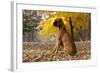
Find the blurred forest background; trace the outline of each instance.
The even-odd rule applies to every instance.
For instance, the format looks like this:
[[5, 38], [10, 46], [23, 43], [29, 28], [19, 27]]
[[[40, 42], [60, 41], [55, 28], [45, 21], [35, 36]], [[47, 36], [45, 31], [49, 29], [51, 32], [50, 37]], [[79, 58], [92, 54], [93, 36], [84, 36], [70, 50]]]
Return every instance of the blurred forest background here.
[[[46, 53], [49, 53], [53, 48], [55, 41], [55, 35], [57, 31], [56, 27], [53, 26], [53, 23], [56, 18], [62, 18], [64, 22], [65, 26], [66, 24], [66, 29], [70, 34], [74, 40], [76, 45], [79, 50], [83, 50], [80, 52], [83, 54], [81, 58], [81, 56], [78, 56], [81, 54], [79, 54], [74, 58], [71, 59], [88, 59], [90, 58], [90, 48], [91, 32], [91, 13], [75, 12], [64, 12], [60, 11], [62, 12], [56, 11], [49, 11], [33, 10], [23, 10], [23, 62], [41, 61], [47, 61], [48, 57], [43, 58], [42, 56], [45, 54], [46, 57]], [[58, 59], [59, 56], [54, 59], [55, 61], [57, 59], [58, 60], [62, 60], [63, 56], [61, 59]], [[36, 52], [40, 55], [35, 55], [37, 54], [33, 52]], [[85, 58], [83, 58], [84, 54], [85, 56]], [[84, 48], [85, 50], [85, 54], [84, 53]], [[54, 60], [52, 59], [49, 60]], [[43, 49], [43, 53], [42, 51]], [[45, 49], [45, 53], [44, 51]], [[49, 51], [46, 51], [47, 50]]]
[[39, 36], [38, 33], [39, 31], [39, 34], [44, 35], [46, 37], [48, 37], [52, 35], [52, 37], [54, 33], [55, 35], [56, 29], [56, 28], [52, 26], [54, 24], [52, 24], [56, 17], [57, 18], [62, 18], [66, 26], [66, 30], [70, 33], [75, 40], [75, 41], [79, 41], [81, 40], [85, 41], [86, 40], [90, 40], [91, 36], [90, 37], [91, 33], [90, 35], [91, 31], [90, 32], [91, 28], [91, 14], [89, 13], [72, 12], [60, 12], [44, 11], [37, 11], [27, 10], [23, 10], [23, 41], [29, 42], [34, 41], [41, 41]]

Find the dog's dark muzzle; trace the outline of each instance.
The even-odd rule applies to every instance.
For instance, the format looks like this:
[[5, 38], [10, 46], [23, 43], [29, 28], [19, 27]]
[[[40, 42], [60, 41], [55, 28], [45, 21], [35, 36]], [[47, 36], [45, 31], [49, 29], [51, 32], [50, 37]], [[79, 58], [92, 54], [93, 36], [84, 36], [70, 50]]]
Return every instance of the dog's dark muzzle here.
[[55, 20], [53, 23], [53, 26], [57, 26], [57, 22]]

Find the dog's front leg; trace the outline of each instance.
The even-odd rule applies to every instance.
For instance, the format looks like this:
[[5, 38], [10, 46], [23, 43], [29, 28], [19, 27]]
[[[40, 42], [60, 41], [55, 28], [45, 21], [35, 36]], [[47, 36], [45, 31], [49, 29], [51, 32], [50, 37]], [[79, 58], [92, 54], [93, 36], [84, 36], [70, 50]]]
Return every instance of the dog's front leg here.
[[51, 52], [53, 55], [56, 50], [57, 46], [57, 43], [54, 47], [52, 52]]
[[58, 50], [60, 46], [60, 42], [57, 42], [51, 54], [51, 58], [52, 57], [56, 54], [57, 54]]
[[56, 47], [54, 53], [55, 55], [57, 53], [60, 46], [60, 42], [57, 42]]

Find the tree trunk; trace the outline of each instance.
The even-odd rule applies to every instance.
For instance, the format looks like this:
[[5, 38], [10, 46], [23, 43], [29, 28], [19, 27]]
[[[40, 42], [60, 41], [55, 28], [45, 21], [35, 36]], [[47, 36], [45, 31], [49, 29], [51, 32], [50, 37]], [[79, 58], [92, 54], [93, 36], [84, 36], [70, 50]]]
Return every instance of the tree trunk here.
[[69, 22], [71, 34], [73, 41], [74, 39], [74, 33], [73, 29], [74, 27], [73, 26], [71, 17], [69, 17]]
[[88, 28], [89, 34], [88, 32], [89, 36], [89, 40], [91, 40], [91, 15], [90, 13], [88, 17], [89, 21], [89, 22], [88, 26], [89, 24]]

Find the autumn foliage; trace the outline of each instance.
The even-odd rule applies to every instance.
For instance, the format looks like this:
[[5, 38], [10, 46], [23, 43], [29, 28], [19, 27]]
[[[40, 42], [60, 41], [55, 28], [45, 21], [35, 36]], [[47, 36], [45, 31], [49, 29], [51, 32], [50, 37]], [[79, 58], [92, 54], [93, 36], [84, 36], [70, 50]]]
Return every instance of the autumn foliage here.
[[[23, 17], [23, 22], [22, 20], [23, 26], [23, 46], [22, 44], [23, 48], [22, 54], [23, 62], [36, 62], [53, 61], [57, 61], [74, 60], [86, 60], [91, 59], [91, 13], [79, 12], [57, 11], [34, 10], [24, 10], [22, 11]], [[53, 23], [56, 18], [61, 18], [63, 21], [66, 29], [69, 34], [71, 35], [74, 40], [75, 44], [77, 48], [77, 53], [76, 55], [72, 57], [67, 57], [69, 56], [64, 53], [63, 47], [62, 47], [59, 49], [57, 54], [52, 58], [48, 55], [52, 51], [55, 44], [55, 38], [56, 32], [58, 32], [57, 28], [53, 26]]]
[[[57, 33], [57, 29], [53, 26], [53, 23], [56, 18], [60, 18], [63, 19], [64, 23], [66, 27], [66, 29], [70, 34], [71, 32], [70, 27], [71, 23], [70, 25], [70, 20], [69, 20], [71, 17], [72, 24], [72, 28], [74, 33], [80, 31], [78, 30], [82, 27], [83, 30], [90, 30], [88, 29], [90, 26], [89, 27], [90, 15], [91, 14], [87, 13], [73, 12], [55, 12], [56, 13], [54, 14], [48, 18], [40, 22], [40, 26], [39, 24], [38, 28], [42, 28], [43, 29], [39, 31], [39, 34], [46, 37], [49, 37], [55, 34], [56, 31]], [[50, 12], [50, 13], [54, 13], [54, 12]]]

